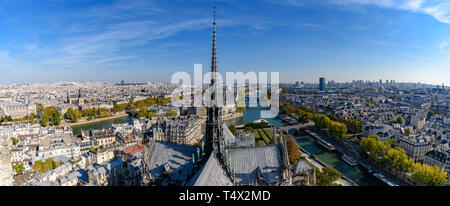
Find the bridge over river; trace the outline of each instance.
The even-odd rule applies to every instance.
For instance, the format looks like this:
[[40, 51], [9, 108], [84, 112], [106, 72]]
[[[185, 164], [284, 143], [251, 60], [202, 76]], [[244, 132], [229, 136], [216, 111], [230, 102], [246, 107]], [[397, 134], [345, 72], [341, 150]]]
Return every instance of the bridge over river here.
[[314, 126], [314, 123], [312, 122], [307, 122], [309, 123], [301, 124], [290, 125], [286, 126], [278, 127], [278, 129], [284, 131], [288, 132], [288, 131], [293, 129], [297, 130], [301, 130], [300, 129], [309, 127]]

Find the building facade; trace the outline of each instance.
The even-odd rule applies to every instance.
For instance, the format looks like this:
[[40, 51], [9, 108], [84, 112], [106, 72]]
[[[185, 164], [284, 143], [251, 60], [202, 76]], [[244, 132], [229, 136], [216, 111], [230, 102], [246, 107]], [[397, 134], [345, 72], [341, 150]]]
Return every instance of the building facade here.
[[164, 141], [176, 143], [181, 144], [193, 144], [197, 142], [202, 138], [201, 127], [201, 118], [197, 116], [181, 116], [177, 117], [158, 117], [154, 122], [151, 127], [152, 132], [154, 140], [159, 141]]
[[321, 91], [325, 91], [326, 87], [325, 82], [325, 78], [323, 77], [322, 76], [319, 80], [319, 90]]
[[417, 135], [413, 136], [409, 136], [401, 137], [399, 140], [399, 147], [403, 148], [410, 157], [414, 159], [414, 161], [424, 162], [423, 161], [426, 153], [430, 151], [432, 148], [432, 142], [431, 142], [429, 137], [420, 135]]
[[445, 151], [431, 150], [425, 154], [424, 161], [424, 163], [430, 165], [434, 166], [438, 166], [439, 168], [443, 168], [447, 173], [450, 172], [450, 158], [449, 151]]

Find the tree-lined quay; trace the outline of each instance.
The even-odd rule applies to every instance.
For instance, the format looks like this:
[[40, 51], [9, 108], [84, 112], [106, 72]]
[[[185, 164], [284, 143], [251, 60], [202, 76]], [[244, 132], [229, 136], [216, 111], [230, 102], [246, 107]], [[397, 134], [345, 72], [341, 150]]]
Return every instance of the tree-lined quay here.
[[[292, 104], [285, 102], [280, 103], [282, 113], [300, 122], [314, 121], [315, 125], [322, 131], [327, 133], [335, 146], [340, 145], [360, 144], [355, 151], [370, 161], [369, 165], [375, 168], [383, 168], [383, 173], [389, 173], [388, 176], [394, 177], [399, 182], [406, 184], [433, 185], [445, 185], [448, 181], [448, 177], [444, 169], [436, 166], [431, 166], [420, 162], [416, 162], [410, 157], [408, 157], [404, 149], [394, 145], [395, 141], [393, 140], [382, 142], [379, 136], [373, 135], [366, 138], [360, 136], [354, 136], [361, 133], [361, 129], [363, 125], [362, 121], [353, 119], [337, 118], [333, 115], [319, 114], [313, 109], [309, 109], [303, 105], [296, 109]], [[403, 119], [399, 117], [389, 122], [394, 123], [402, 123]], [[347, 124], [351, 129], [353, 135], [348, 133]], [[409, 135], [409, 131], [407, 129], [404, 134]], [[338, 121], [330, 120], [334, 119]], [[348, 150], [347, 148], [342, 150]]]

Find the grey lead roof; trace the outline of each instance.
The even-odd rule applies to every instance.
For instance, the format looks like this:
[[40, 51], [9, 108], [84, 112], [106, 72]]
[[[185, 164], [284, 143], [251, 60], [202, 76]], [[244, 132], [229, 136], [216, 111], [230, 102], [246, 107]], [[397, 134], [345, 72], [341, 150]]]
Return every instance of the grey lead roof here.
[[187, 185], [200, 186], [232, 186], [232, 182], [230, 180], [226, 175], [222, 168], [217, 161], [217, 160], [214, 155], [210, 155], [207, 162], [191, 180], [191, 182]]
[[252, 184], [257, 182], [257, 168], [259, 167], [262, 172], [266, 182], [270, 184], [281, 180], [281, 173], [280, 166], [282, 161], [280, 151], [278, 145], [271, 145], [267, 146], [251, 147], [244, 148], [240, 148], [230, 149], [231, 161], [231, 169], [234, 173], [237, 184]]
[[179, 180], [182, 181], [186, 180], [191, 173], [193, 168], [192, 157], [192, 153], [196, 154], [196, 148], [192, 146], [182, 145], [178, 145], [166, 143], [155, 142], [155, 146], [151, 154], [149, 170], [150, 173], [160, 175], [162, 172], [164, 167], [170, 171], [170, 177], [175, 180]]
[[224, 140], [229, 142], [231, 143], [235, 142], [235, 137], [228, 128], [224, 122], [223, 125], [223, 130]]

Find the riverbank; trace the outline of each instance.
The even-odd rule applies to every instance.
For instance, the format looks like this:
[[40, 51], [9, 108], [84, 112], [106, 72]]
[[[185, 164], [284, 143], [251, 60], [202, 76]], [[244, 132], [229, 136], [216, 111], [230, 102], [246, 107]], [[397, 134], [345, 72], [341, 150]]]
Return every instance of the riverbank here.
[[109, 117], [97, 118], [89, 121], [85, 120], [81, 120], [78, 122], [71, 123], [65, 122], [61, 122], [60, 126], [75, 126], [87, 124], [108, 120], [120, 118], [128, 116], [129, 115], [125, 113], [125, 114], [111, 116]]
[[234, 113], [230, 113], [223, 115], [223, 120], [225, 121], [232, 120], [238, 118], [243, 117], [243, 112], [236, 112]]
[[[325, 140], [331, 144], [336, 148], [336, 151], [342, 154], [346, 154], [357, 161], [359, 165], [360, 166], [364, 168], [365, 170], [369, 170], [370, 169], [377, 173], [383, 174], [386, 177], [388, 177], [388, 180], [392, 182], [397, 185], [403, 186], [407, 186], [408, 184], [396, 177], [395, 177], [382, 169], [366, 160], [359, 155], [358, 151], [354, 148], [350, 149], [340, 143], [334, 139], [323, 133], [319, 130], [305, 130], [305, 133], [317, 139], [321, 138]], [[351, 143], [347, 143], [348, 145]]]
[[[301, 150], [302, 154], [307, 160], [308, 161], [316, 167], [320, 169], [322, 172], [322, 169], [328, 165], [320, 160], [313, 157], [311, 153], [300, 147], [300, 152]], [[342, 186], [358, 186], [357, 184], [350, 179], [344, 175], [337, 180], [332, 183], [337, 184], [338, 184]]]
[[[264, 119], [260, 119], [252, 121], [254, 123], [258, 123], [265, 122], [269, 124], [269, 126], [273, 126], [271, 123]], [[234, 126], [238, 129], [243, 129], [247, 123], [246, 124], [236, 125]]]
[[341, 158], [341, 154], [333, 151], [329, 151], [325, 148], [317, 143], [315, 138], [305, 133], [295, 133], [294, 136], [300, 148], [314, 155], [316, 160], [320, 161], [333, 168], [337, 170], [359, 186], [380, 186], [385, 185], [380, 181], [374, 177], [370, 174], [363, 168], [359, 166], [350, 166]]
[[287, 123], [291, 125], [292, 125], [299, 124], [297, 123], [299, 122], [294, 119], [288, 116], [282, 114], [278, 114], [278, 116], [277, 117], [282, 120], [282, 121]]

